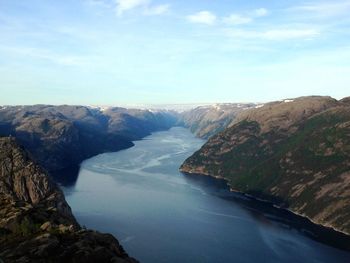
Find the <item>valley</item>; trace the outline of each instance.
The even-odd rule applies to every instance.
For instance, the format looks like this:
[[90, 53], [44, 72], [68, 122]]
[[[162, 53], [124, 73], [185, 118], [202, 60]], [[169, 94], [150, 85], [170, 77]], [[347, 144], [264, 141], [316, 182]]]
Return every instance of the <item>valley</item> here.
[[350, 255], [349, 250], [339, 250], [349, 248], [350, 238], [314, 225], [309, 222], [277, 208], [231, 192], [224, 181], [196, 175], [190, 176], [179, 173], [178, 168], [188, 155], [200, 147], [205, 141], [193, 136], [187, 129], [176, 127], [166, 131], [156, 132], [140, 141], [136, 141], [134, 147], [119, 152], [102, 154], [87, 160], [82, 163], [76, 184], [63, 188], [68, 202], [80, 223], [103, 232], [110, 232], [118, 238], [126, 251], [142, 262], [255, 262], [264, 257], [264, 262], [305, 262], [312, 258], [318, 262], [331, 263], [335, 262], [346, 263]]
[[[238, 262], [253, 262], [262, 257], [270, 257], [271, 261], [302, 262], [310, 258], [323, 262], [347, 262], [350, 245], [349, 236], [349, 120], [349, 99], [336, 100], [330, 97], [310, 96], [261, 104], [243, 103], [203, 105], [185, 111], [91, 107], [62, 105], [4, 106], [0, 108], [0, 135], [14, 148], [23, 148], [25, 158], [42, 167], [43, 178], [48, 175], [63, 188], [68, 202], [72, 206], [76, 221], [61, 193], [58, 201], [67, 207], [70, 219], [62, 221], [60, 212], [51, 216], [52, 203], [45, 200], [50, 194], [41, 188], [48, 184], [55, 189], [55, 182], [43, 183], [36, 182], [27, 191], [28, 184], [23, 185], [20, 178], [10, 179], [14, 176], [6, 158], [2, 160], [2, 192], [7, 193], [2, 200], [2, 228], [9, 248], [17, 242], [27, 242], [29, 248], [18, 254], [9, 254], [9, 250], [2, 250], [1, 255], [11, 258], [26, 256], [36, 243], [29, 240], [40, 235], [50, 234], [46, 239], [58, 246], [61, 253], [70, 249], [65, 240], [96, 240], [101, 250], [113, 236], [85, 229], [82, 225], [115, 235], [130, 254], [143, 262], [176, 262], [181, 253], [181, 262], [192, 262], [199, 257], [202, 262], [231, 261], [239, 255], [226, 252], [233, 247], [244, 252]], [[116, 249], [107, 253], [111, 257], [128, 257], [116, 239]], [[45, 193], [36, 201], [27, 197], [34, 191]], [[92, 258], [103, 255], [94, 253], [90, 243], [85, 243]], [[30, 231], [25, 233], [16, 231], [29, 222]], [[305, 252], [293, 255], [284, 252], [289, 250]], [[44, 246], [38, 257], [50, 252]], [[302, 217], [296, 216], [272, 205], [289, 210]], [[28, 170], [22, 175], [30, 177], [33, 170]], [[243, 233], [249, 233], [246, 239], [241, 239]], [[42, 226], [50, 221], [50, 229]], [[257, 246], [247, 249], [252, 242]], [[201, 255], [198, 251], [211, 251]]]

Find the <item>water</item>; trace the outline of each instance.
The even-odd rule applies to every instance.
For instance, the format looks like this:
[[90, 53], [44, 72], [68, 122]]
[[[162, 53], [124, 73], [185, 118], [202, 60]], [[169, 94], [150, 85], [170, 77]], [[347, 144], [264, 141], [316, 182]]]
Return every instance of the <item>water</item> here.
[[[184, 160], [203, 145], [204, 141], [194, 137], [187, 129], [177, 127], [165, 132], [158, 132], [136, 143], [134, 147], [115, 153], [102, 154], [83, 162], [75, 185], [64, 188], [67, 199], [80, 223], [90, 228], [114, 234], [119, 240], [129, 254], [143, 262], [307, 262], [350, 262], [350, 252], [338, 249], [317, 241], [322, 232], [308, 225], [305, 221], [293, 216], [286, 212], [274, 208], [270, 205], [248, 199], [228, 192], [224, 183], [208, 177], [186, 176], [178, 172], [178, 168]], [[324, 234], [323, 237], [332, 239], [332, 235]]]

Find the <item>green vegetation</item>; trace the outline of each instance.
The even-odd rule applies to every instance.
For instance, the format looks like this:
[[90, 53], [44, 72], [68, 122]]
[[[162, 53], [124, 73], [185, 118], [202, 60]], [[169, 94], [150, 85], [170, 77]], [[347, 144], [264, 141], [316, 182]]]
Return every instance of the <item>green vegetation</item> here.
[[27, 236], [35, 233], [39, 231], [40, 229], [40, 224], [36, 224], [31, 221], [26, 217], [24, 218], [23, 218], [21, 222], [13, 232], [18, 235]]
[[[244, 120], [238, 123], [213, 137], [197, 152], [186, 161], [183, 167], [188, 166], [193, 172], [197, 166], [203, 168], [206, 173], [226, 178], [233, 188], [268, 200], [288, 205], [293, 210], [305, 214], [311, 218], [315, 218], [322, 223], [330, 221], [340, 230], [350, 232], [350, 212], [348, 208], [350, 201], [350, 180], [345, 178], [343, 174], [349, 174], [350, 156], [350, 107], [342, 105], [332, 108], [316, 112], [308, 118], [296, 118], [297, 114], [292, 115], [297, 119], [290, 126], [286, 126], [285, 121], [290, 122], [289, 116], [282, 112], [280, 117], [271, 106], [271, 111], [274, 117], [270, 128], [262, 127], [264, 123], [252, 120]], [[268, 112], [264, 112], [263, 119], [270, 121]], [[290, 107], [288, 114], [295, 108]]]

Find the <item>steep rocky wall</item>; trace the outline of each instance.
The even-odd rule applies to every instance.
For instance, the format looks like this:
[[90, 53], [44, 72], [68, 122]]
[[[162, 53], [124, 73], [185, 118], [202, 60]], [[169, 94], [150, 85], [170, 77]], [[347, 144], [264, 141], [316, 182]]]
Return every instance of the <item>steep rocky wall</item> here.
[[14, 138], [0, 138], [0, 258], [5, 262], [137, 262], [130, 258], [112, 235], [108, 234], [102, 234], [98, 232], [81, 228], [75, 219], [69, 206], [66, 201], [62, 192], [58, 187], [48, 176], [43, 169], [32, 161], [26, 151], [17, 144]]

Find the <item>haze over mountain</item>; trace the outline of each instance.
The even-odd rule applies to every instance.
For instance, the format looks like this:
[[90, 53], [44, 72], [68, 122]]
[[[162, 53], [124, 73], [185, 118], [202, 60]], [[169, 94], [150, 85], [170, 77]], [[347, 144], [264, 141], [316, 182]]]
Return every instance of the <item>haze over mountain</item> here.
[[211, 136], [221, 131], [228, 126], [231, 122], [235, 120], [236, 116], [241, 112], [248, 109], [261, 106], [259, 104], [249, 103], [228, 103], [224, 104], [216, 104], [212, 105], [200, 106], [182, 113], [179, 118], [178, 124], [182, 125], [190, 129], [196, 136], [207, 139]]

